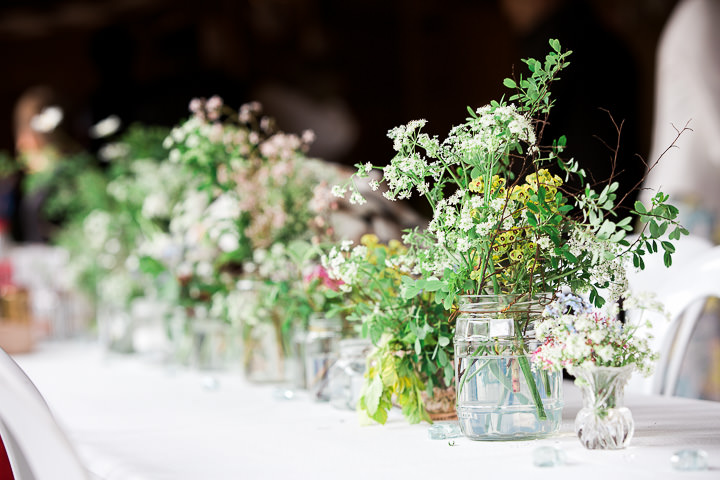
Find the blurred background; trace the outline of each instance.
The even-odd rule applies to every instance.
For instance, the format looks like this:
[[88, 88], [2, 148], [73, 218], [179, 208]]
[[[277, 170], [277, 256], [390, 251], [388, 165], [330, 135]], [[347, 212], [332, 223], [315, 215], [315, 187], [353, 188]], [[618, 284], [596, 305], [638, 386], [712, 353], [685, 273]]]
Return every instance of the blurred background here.
[[504, 77], [526, 72], [520, 58], [543, 58], [548, 49], [547, 38], [560, 38], [563, 47], [576, 52], [567, 71], [554, 93], [560, 99], [547, 135], [567, 134], [571, 152], [601, 177], [610, 156], [595, 136], [614, 146], [617, 136], [605, 108], [617, 122], [624, 121], [622, 140], [626, 175], [636, 177], [642, 169], [632, 154], [647, 155], [651, 131], [655, 53], [658, 37], [677, 0], [342, 0], [216, 0], [194, 1], [144, 0], [5, 0], [0, 7], [0, 49], [3, 66], [0, 84], [0, 150], [17, 154], [20, 100], [39, 85], [64, 112], [63, 133], [85, 149], [96, 148], [87, 132], [95, 122], [116, 114], [125, 128], [134, 122], [171, 126], [188, 116], [187, 104], [192, 98], [219, 95], [232, 107], [257, 99], [285, 131], [314, 130], [318, 137], [310, 154], [342, 164], [389, 161], [393, 153], [386, 131], [415, 118], [428, 118], [428, 132], [444, 136], [452, 125], [463, 122], [467, 106], [478, 107], [509, 92], [501, 85]]

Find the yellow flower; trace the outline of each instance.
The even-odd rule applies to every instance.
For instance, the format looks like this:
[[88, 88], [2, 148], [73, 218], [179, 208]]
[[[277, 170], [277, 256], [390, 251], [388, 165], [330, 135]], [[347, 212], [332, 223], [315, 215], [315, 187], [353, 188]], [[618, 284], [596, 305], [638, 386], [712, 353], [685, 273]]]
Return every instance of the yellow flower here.
[[389, 241], [388, 246], [391, 254], [401, 254], [406, 253], [407, 249], [399, 240], [393, 239]]
[[528, 200], [529, 196], [528, 189], [529, 191], [530, 186], [526, 184], [514, 187], [510, 190], [510, 199], [520, 202], [520, 203], [524, 203]]
[[494, 175], [492, 180], [491, 187], [492, 191], [499, 191], [505, 188], [505, 178], [498, 175]]
[[510, 252], [509, 257], [512, 261], [517, 262], [521, 261], [525, 258], [525, 254], [523, 250], [518, 248], [519, 249], [515, 249]]
[[374, 234], [364, 234], [361, 238], [361, 244], [367, 247], [375, 247], [379, 242], [379, 238]]
[[[492, 178], [490, 187], [491, 193], [500, 193], [504, 190], [505, 184], [505, 178], [500, 176], [496, 174]], [[468, 187], [471, 192], [480, 193], [484, 192], [484, 177], [475, 177], [470, 183]]]

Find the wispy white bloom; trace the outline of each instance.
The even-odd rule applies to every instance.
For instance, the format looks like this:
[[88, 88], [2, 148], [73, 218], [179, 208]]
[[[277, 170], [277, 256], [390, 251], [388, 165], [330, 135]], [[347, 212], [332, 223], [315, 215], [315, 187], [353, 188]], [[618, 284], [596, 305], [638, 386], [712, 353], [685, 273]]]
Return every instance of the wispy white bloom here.
[[111, 115], [91, 127], [88, 135], [92, 138], [100, 138], [107, 137], [117, 132], [121, 125], [121, 119], [116, 115]]
[[62, 121], [64, 116], [62, 109], [57, 106], [47, 106], [40, 113], [32, 117], [30, 121], [30, 127], [37, 132], [42, 133], [49, 133], [55, 130]]

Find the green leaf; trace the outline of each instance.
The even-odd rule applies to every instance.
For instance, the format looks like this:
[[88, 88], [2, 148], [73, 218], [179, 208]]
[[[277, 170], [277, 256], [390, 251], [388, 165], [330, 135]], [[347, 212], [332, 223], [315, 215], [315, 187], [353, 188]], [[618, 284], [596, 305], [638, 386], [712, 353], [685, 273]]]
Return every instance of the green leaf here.
[[448, 359], [447, 355], [443, 349], [438, 350], [438, 364], [442, 366], [442, 365], [446, 365], [448, 363]]
[[444, 284], [441, 280], [434, 279], [430, 280], [419, 280], [417, 284], [420, 288], [430, 292], [434, 292], [440, 290]]
[[139, 267], [141, 271], [149, 274], [153, 276], [156, 276], [166, 270], [166, 266], [154, 258], [145, 256], [140, 258], [139, 263]]
[[549, 43], [551, 47], [555, 52], [560, 53], [561, 48], [560, 43], [558, 39], [551, 39], [550, 38]]
[[577, 257], [575, 256], [567, 250], [563, 250], [562, 253], [562, 254], [566, 259], [572, 263], [577, 263], [578, 261]]
[[503, 83], [505, 87], [513, 89], [517, 87], [517, 85], [515, 81], [513, 79], [509, 78], [505, 78], [503, 82]]
[[373, 416], [377, 410], [380, 403], [380, 398], [381, 398], [384, 386], [380, 376], [376, 376], [372, 381], [369, 386], [365, 394], [365, 404], [367, 408], [367, 411], [370, 416]]
[[632, 217], [625, 217], [617, 223], [617, 227], [620, 228], [627, 230], [631, 230], [633, 228], [630, 226], [631, 220], [632, 222]]
[[661, 245], [662, 247], [666, 252], [673, 253], [675, 252], [675, 247], [671, 242], [665, 241], [661, 241]]
[[614, 243], [618, 243], [625, 237], [626, 233], [624, 230], [619, 230], [617, 231], [611, 235], [609, 240]]
[[438, 344], [442, 347], [449, 345], [450, 341], [451, 340], [447, 337], [441, 336], [438, 339]]
[[615, 231], [615, 223], [609, 220], [605, 220], [602, 225], [597, 234], [597, 237], [602, 240], [609, 238]]
[[535, 227], [536, 227], [538, 223], [537, 219], [535, 215], [532, 211], [528, 210], [526, 212], [527, 219], [530, 226]]
[[639, 213], [642, 214], [648, 213], [644, 205], [641, 201], [636, 201], [634, 205], [635, 210]]
[[665, 232], [667, 230], [668, 224], [665, 222], [658, 224], [655, 220], [651, 220], [649, 224], [650, 231], [651, 235], [651, 238], [658, 238], [662, 236]]

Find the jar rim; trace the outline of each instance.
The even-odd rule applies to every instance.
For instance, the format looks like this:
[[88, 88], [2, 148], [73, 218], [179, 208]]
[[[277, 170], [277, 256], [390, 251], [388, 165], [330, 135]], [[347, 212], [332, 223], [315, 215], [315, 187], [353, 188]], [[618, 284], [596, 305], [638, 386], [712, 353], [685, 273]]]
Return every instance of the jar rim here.
[[530, 296], [526, 293], [522, 294], [493, 294], [463, 295], [459, 296], [458, 309], [462, 312], [466, 311], [481, 312], [513, 311], [520, 310], [525, 310], [542, 308], [545, 304], [549, 303], [552, 297], [552, 293], [541, 293]]

